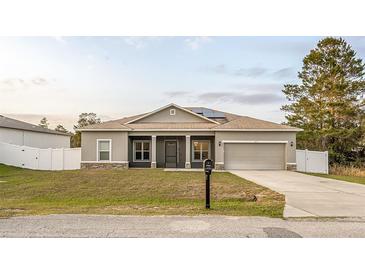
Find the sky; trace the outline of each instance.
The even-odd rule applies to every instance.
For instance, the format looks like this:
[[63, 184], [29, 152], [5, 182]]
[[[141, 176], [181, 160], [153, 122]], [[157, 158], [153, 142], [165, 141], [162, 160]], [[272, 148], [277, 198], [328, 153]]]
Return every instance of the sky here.
[[[276, 122], [285, 122], [284, 113], [279, 109], [286, 101], [282, 91], [283, 85], [298, 83], [297, 72], [301, 70], [303, 57], [314, 47], [321, 37], [0, 37], [0, 114], [37, 124], [44, 115], [48, 118], [52, 127], [60, 123], [70, 130], [77, 120], [78, 113], [87, 112], [95, 112], [103, 121], [151, 111], [170, 103], [175, 103], [181, 106], [202, 106]], [[343, 37], [352, 45], [359, 57], [365, 59], [365, 37]]]

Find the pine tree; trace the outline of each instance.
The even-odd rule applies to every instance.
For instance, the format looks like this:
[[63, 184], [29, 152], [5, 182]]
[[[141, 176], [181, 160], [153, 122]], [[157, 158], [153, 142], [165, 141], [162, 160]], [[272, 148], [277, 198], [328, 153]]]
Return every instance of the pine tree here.
[[59, 124], [58, 124], [55, 129], [57, 131], [65, 133], [68, 133], [68, 131], [63, 125]]
[[[74, 129], [76, 130], [83, 127], [94, 124], [100, 123], [102, 121], [97, 116], [95, 113], [82, 113], [79, 115], [78, 124], [76, 125], [74, 125]], [[71, 146], [74, 147], [80, 147], [81, 145], [81, 133], [78, 131], [76, 131], [74, 135], [71, 138]]]
[[48, 128], [49, 126], [49, 125], [48, 121], [46, 117], [43, 117], [40, 121], [39, 126], [44, 128]]
[[330, 37], [319, 41], [316, 48], [310, 51], [303, 61], [302, 71], [298, 73], [300, 84], [290, 84], [284, 85], [283, 92], [290, 103], [283, 106], [282, 110], [286, 111], [287, 124], [304, 129], [297, 137], [298, 148], [303, 148], [319, 150], [329, 150], [331, 162], [344, 163], [355, 160], [363, 146], [364, 97], [365, 85], [364, 74], [365, 74], [363, 61], [356, 57], [356, 53], [344, 39]]

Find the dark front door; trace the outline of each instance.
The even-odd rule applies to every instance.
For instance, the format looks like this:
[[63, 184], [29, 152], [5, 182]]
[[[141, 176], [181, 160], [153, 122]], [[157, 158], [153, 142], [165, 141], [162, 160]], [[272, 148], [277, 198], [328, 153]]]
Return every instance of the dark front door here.
[[177, 142], [175, 141], [166, 141], [165, 144], [165, 164], [166, 168], [176, 168], [177, 166]]

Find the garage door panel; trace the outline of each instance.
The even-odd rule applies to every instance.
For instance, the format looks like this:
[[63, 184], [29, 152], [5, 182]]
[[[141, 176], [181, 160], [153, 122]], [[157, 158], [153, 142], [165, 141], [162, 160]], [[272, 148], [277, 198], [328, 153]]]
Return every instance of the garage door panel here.
[[257, 144], [249, 143], [239, 143], [235, 144], [224, 144], [225, 166], [226, 169], [284, 169], [285, 157], [285, 144], [278, 143], [272, 144], [271, 143], [265, 144], [261, 143]]

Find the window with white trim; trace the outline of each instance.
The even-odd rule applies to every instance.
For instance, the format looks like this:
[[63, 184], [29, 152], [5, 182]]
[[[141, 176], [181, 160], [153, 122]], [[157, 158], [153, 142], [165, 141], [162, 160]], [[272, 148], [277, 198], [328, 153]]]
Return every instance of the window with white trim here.
[[176, 109], [170, 109], [170, 115], [173, 116], [176, 114]]
[[193, 161], [195, 162], [199, 162], [204, 161], [204, 160], [209, 158], [210, 156], [210, 141], [208, 140], [193, 140], [192, 145], [192, 149]]
[[107, 140], [101, 139], [103, 140], [97, 140], [98, 161], [110, 161], [111, 159], [111, 140]]
[[142, 161], [149, 161], [150, 159], [150, 150], [151, 146], [150, 141], [146, 140], [147, 141], [141, 140], [135, 140], [133, 143], [133, 159], [135, 162]]

